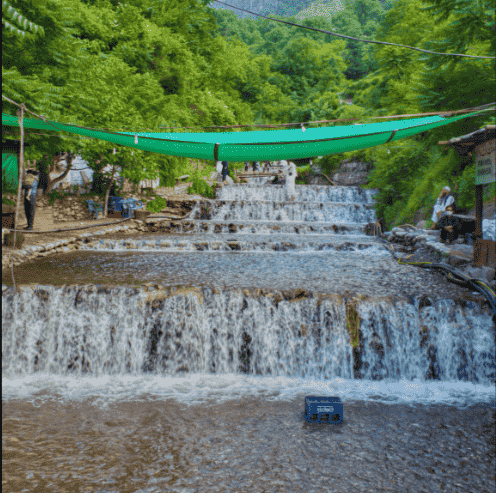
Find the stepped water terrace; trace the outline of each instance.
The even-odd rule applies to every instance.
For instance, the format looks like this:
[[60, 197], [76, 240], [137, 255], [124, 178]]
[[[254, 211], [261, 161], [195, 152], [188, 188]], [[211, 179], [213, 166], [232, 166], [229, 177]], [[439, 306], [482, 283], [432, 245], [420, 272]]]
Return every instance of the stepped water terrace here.
[[[398, 264], [383, 243], [364, 234], [364, 225], [375, 220], [373, 191], [357, 187], [297, 186], [294, 201], [287, 202], [283, 185], [251, 184], [223, 186], [215, 201], [198, 203], [187, 221], [156, 221], [157, 231], [137, 236], [111, 236], [88, 243], [82, 250], [39, 259], [16, 267], [17, 292], [4, 286], [2, 301], [2, 396], [7, 415], [3, 428], [23, 439], [9, 442], [10, 453], [24, 460], [22, 467], [4, 460], [4, 481], [17, 481], [30, 492], [34, 483], [61, 491], [73, 484], [100, 491], [321, 491], [332, 480], [338, 491], [379, 491], [374, 487], [381, 483], [387, 491], [439, 491], [436, 477], [425, 476], [423, 464], [411, 454], [385, 469], [374, 463], [385, 445], [373, 436], [413, 449], [433, 447], [425, 442], [407, 445], [395, 435], [402, 426], [401, 439], [414, 431], [409, 423], [457, 422], [480, 405], [494, 405], [495, 333], [489, 310], [463, 301], [463, 288], [448, 284], [436, 273]], [[304, 395], [336, 395], [345, 403], [345, 422], [338, 428], [316, 428], [303, 422]], [[471, 490], [456, 484], [448, 465], [444, 480], [450, 491], [481, 491], [490, 472], [470, 473]], [[349, 473], [366, 449], [371, 461], [359, 463], [365, 472], [359, 477]], [[43, 440], [35, 445], [32, 433], [35, 427]], [[359, 436], [365, 446], [360, 451], [353, 445]], [[400, 475], [385, 478], [394, 468]]]

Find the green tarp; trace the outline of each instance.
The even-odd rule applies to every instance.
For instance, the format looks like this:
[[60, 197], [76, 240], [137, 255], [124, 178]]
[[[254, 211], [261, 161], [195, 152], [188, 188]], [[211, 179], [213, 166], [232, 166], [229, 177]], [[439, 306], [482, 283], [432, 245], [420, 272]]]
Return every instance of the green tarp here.
[[[170, 155], [213, 160], [241, 161], [295, 159], [334, 154], [367, 148], [391, 142], [439, 127], [481, 113], [483, 109], [475, 112], [446, 118], [435, 116], [386, 122], [332, 127], [300, 129], [241, 132], [203, 133], [151, 133], [111, 132], [55, 122], [46, 122], [36, 119], [23, 118], [24, 127], [31, 129], [55, 130], [99, 139], [132, 148]], [[2, 113], [2, 125], [19, 126], [18, 117]]]
[[2, 152], [2, 179], [9, 183], [11, 187], [16, 188], [18, 187], [18, 171], [17, 154], [8, 152]]

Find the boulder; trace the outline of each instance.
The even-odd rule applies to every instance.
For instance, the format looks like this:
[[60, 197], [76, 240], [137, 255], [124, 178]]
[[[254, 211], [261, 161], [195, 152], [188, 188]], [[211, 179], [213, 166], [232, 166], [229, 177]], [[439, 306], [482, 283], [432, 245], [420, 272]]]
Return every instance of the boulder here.
[[339, 167], [330, 179], [342, 185], [353, 186], [361, 185], [367, 183], [369, 173], [373, 167], [372, 163], [367, 163], [351, 160], [345, 160], [341, 162]]
[[464, 274], [471, 278], [483, 280], [487, 282], [495, 281], [495, 269], [487, 266], [476, 267], [472, 266], [468, 266], [465, 271]]
[[422, 221], [418, 221], [415, 226], [419, 229], [426, 229], [426, 220], [420, 220]]

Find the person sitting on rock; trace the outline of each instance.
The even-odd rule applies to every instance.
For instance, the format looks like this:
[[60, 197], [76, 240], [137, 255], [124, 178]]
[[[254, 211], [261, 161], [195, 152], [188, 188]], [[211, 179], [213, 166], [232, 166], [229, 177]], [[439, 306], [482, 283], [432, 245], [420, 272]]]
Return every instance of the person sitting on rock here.
[[[455, 202], [454, 197], [450, 194], [451, 190], [447, 185], [441, 192], [434, 206], [433, 213], [431, 219], [433, 222], [432, 226], [428, 229], [433, 230], [438, 229], [438, 222], [441, 218], [450, 216], [453, 214], [455, 207]], [[442, 221], [447, 224], [444, 226], [439, 223], [439, 227], [442, 227], [450, 226], [450, 222]]]

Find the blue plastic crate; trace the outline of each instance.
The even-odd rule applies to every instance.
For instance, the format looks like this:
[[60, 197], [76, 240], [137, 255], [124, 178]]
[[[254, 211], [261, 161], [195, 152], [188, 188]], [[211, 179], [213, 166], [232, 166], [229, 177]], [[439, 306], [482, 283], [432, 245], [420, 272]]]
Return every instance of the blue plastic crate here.
[[305, 418], [307, 422], [321, 424], [339, 424], [343, 422], [343, 404], [339, 397], [319, 396], [305, 396]]

